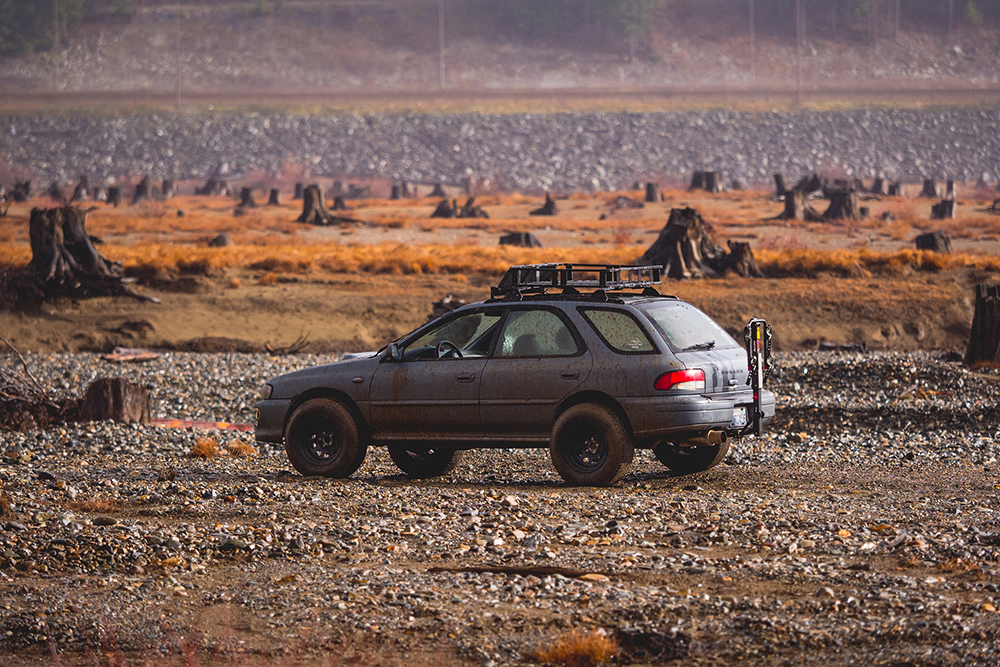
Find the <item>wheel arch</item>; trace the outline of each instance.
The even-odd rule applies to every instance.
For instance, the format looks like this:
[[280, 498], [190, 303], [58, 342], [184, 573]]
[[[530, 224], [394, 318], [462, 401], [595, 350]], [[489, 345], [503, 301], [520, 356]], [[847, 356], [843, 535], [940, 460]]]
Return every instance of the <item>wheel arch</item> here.
[[286, 413], [281, 433], [286, 434], [289, 420], [296, 410], [305, 403], [316, 398], [325, 398], [334, 400], [344, 405], [351, 413], [357, 424], [361, 438], [365, 442], [369, 442], [371, 435], [371, 427], [354, 400], [344, 392], [329, 387], [311, 388], [294, 398]]
[[634, 436], [630, 420], [626, 412], [619, 402], [609, 395], [598, 391], [589, 390], [573, 394], [567, 397], [558, 405], [553, 423], [568, 409], [574, 406], [587, 403], [593, 403], [601, 405], [611, 410], [621, 421], [630, 437], [634, 440]]

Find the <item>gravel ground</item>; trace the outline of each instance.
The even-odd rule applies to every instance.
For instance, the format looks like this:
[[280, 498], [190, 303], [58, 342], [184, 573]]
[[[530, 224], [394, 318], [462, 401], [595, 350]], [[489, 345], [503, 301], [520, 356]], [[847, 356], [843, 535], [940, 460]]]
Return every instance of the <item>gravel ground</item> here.
[[64, 115], [0, 117], [0, 160], [36, 176], [36, 190], [55, 180], [65, 184], [86, 172], [94, 184], [103, 179], [147, 174], [157, 178], [203, 179], [224, 162], [236, 172], [264, 169], [277, 173], [286, 164], [307, 165], [316, 176], [405, 179], [409, 181], [461, 183], [466, 177], [511, 190], [615, 190], [648, 178], [689, 179], [693, 169], [721, 171], [726, 181], [771, 188], [773, 172], [784, 172], [791, 183], [812, 170], [862, 177], [883, 176], [915, 183], [926, 177], [995, 182], [1000, 176], [1000, 115], [996, 110], [884, 110], [771, 112], [697, 111], [652, 113], [299, 115], [270, 113], [225, 113], [177, 116], [140, 115], [118, 118]]
[[[772, 386], [779, 395], [779, 417], [763, 438], [743, 440], [721, 467], [698, 475], [674, 478], [647, 452], [639, 452], [630, 476], [611, 489], [566, 489], [542, 451], [474, 451], [446, 478], [416, 483], [400, 477], [383, 450], [374, 450], [353, 480], [306, 479], [292, 472], [281, 450], [263, 447], [253, 456], [192, 459], [186, 456], [199, 432], [91, 423], [22, 434], [0, 432], [0, 477], [11, 511], [0, 523], [0, 658], [15, 663], [51, 663], [45, 652], [50, 636], [62, 651], [78, 649], [108, 630], [126, 653], [148, 654], [182, 641], [272, 656], [290, 652], [317, 660], [362, 639], [396, 653], [435, 649], [484, 666], [518, 663], [568, 629], [602, 630], [619, 638], [623, 662], [654, 663], [676, 656], [682, 664], [766, 663], [995, 664], [1000, 637], [999, 412], [1000, 374], [972, 372], [928, 354], [780, 353]], [[155, 416], [246, 421], [257, 385], [273, 374], [326, 360], [321, 357], [169, 354], [146, 365], [116, 366], [82, 355], [31, 355], [27, 361], [43, 385], [78, 394], [93, 377], [120, 373], [152, 386]], [[221, 444], [248, 442], [246, 433], [216, 433]]]

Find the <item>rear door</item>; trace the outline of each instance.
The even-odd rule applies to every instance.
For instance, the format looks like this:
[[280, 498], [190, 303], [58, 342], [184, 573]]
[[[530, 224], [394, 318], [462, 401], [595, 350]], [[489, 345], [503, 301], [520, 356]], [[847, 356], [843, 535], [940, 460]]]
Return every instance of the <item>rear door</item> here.
[[494, 439], [548, 439], [554, 420], [555, 410], [560, 401], [588, 378], [592, 367], [592, 358], [577, 330], [559, 308], [539, 306], [513, 307], [508, 311], [491, 357], [486, 365], [480, 390], [480, 409], [485, 435]]

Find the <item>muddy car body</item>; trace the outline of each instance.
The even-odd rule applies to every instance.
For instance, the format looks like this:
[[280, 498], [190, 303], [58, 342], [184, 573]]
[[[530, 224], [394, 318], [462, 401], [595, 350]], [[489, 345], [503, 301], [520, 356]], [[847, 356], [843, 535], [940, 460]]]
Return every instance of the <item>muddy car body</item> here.
[[512, 268], [488, 301], [466, 305], [427, 324], [380, 351], [283, 375], [269, 381], [258, 404], [257, 438], [262, 442], [284, 443], [291, 462], [303, 474], [343, 477], [351, 474], [362, 464], [368, 445], [387, 446], [392, 458], [406, 474], [417, 477], [437, 476], [451, 470], [463, 449], [486, 447], [548, 447], [555, 467], [570, 485], [610, 485], [626, 474], [636, 448], [652, 448], [661, 462], [677, 473], [697, 472], [719, 464], [729, 450], [730, 440], [771, 419], [774, 413], [774, 394], [761, 391], [756, 422], [752, 388], [748, 387], [747, 352], [726, 331], [698, 309], [674, 297], [659, 295], [650, 285], [657, 281], [601, 278], [600, 271], [621, 271], [623, 267], [602, 267], [593, 280], [577, 266], [566, 274], [562, 264]]

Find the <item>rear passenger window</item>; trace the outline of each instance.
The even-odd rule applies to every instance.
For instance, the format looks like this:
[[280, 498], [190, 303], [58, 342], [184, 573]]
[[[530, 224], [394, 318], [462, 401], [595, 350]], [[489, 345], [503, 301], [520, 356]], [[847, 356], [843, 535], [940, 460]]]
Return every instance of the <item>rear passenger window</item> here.
[[579, 350], [572, 334], [560, 317], [551, 311], [543, 310], [511, 311], [505, 324], [497, 350], [496, 355], [500, 357], [522, 357], [571, 356], [576, 354]]
[[584, 316], [594, 328], [607, 345], [616, 351], [624, 353], [643, 353], [656, 351], [654, 347], [646, 334], [635, 320], [629, 315], [623, 311], [604, 309], [587, 309], [582, 311]]

